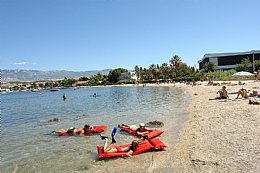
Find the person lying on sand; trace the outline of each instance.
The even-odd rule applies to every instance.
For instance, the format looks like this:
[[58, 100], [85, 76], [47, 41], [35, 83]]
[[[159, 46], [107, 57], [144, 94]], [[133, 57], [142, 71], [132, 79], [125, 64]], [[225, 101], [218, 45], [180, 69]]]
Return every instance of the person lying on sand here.
[[252, 93], [251, 92], [249, 96], [252, 97], [260, 97], [260, 93], [258, 93], [258, 91], [253, 90]]
[[258, 105], [260, 105], [260, 101], [250, 100], [249, 99], [249, 104]]
[[246, 83], [245, 82], [243, 83], [240, 81], [239, 80], [238, 85], [245, 85]]

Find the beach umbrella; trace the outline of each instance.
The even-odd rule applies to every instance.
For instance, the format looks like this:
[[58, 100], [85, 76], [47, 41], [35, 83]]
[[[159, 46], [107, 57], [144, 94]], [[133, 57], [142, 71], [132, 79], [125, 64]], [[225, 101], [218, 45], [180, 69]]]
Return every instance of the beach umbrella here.
[[237, 72], [232, 75], [233, 76], [253, 76], [253, 74], [249, 72], [241, 71], [242, 72]]

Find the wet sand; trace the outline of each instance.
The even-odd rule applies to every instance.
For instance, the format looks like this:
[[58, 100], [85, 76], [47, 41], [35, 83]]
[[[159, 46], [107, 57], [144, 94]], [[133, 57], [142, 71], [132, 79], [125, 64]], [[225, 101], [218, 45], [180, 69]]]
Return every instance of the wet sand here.
[[[178, 142], [174, 147], [173, 163], [172, 164], [174, 172], [253, 172], [260, 172], [260, 105], [250, 105], [248, 99], [234, 99], [237, 95], [229, 95], [233, 100], [224, 101], [224, 100], [208, 100], [217, 96], [216, 93], [222, 86], [205, 86], [206, 82], [201, 85], [193, 87], [182, 84], [177, 84], [176, 87], [181, 87], [189, 94], [192, 96], [192, 102], [188, 108], [189, 114], [189, 119], [185, 123], [184, 127], [179, 137]], [[247, 81], [245, 85], [227, 86], [227, 92], [236, 92], [243, 87], [252, 91], [253, 89], [260, 91], [260, 82]], [[235, 84], [239, 82], [231, 82]]]

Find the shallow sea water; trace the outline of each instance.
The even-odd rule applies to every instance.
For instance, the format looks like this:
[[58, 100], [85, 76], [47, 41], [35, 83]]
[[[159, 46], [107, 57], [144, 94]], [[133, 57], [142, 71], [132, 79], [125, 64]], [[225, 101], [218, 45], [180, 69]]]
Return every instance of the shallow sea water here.
[[[132, 86], [134, 87], [110, 87], [70, 89], [62, 89], [56, 92], [51, 92], [47, 89], [40, 92], [21, 92], [1, 94], [1, 141], [0, 145], [1, 155], [0, 171], [5, 173], [16, 172], [106, 172], [145, 172], [157, 169], [170, 171], [171, 167], [171, 160], [174, 154], [172, 150], [182, 126], [188, 115], [186, 109], [190, 101], [190, 97], [179, 88], [158, 86], [150, 87]], [[107, 125], [108, 128], [103, 135], [110, 135], [113, 128], [122, 123], [129, 124], [138, 124], [142, 122], [146, 123], [155, 120], [162, 121], [165, 126], [157, 128], [165, 131], [159, 138], [169, 146], [167, 150], [156, 152], [148, 152], [134, 156], [133, 158], [124, 158], [98, 159], [96, 145], [103, 145], [103, 142], [98, 135], [94, 135], [82, 137], [76, 136], [68, 136], [60, 137], [52, 134], [51, 131], [59, 129], [65, 129], [71, 127], [80, 127], [87, 123], [93, 125]], [[116, 137], [118, 145], [129, 143], [136, 138], [118, 130]], [[49, 122], [47, 121], [54, 118], [59, 118], [60, 122]], [[65, 103], [62, 98], [63, 93], [66, 93], [67, 97]], [[97, 94], [97, 98], [92, 96], [95, 91]]]

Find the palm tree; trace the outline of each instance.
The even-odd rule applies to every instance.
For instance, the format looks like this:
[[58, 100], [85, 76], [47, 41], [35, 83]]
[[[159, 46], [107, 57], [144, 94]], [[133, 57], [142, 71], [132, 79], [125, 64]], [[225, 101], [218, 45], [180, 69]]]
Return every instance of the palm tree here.
[[210, 72], [212, 72], [216, 70], [215, 64], [211, 62], [208, 62], [204, 64], [204, 67], [205, 71]]
[[163, 75], [163, 78], [166, 79], [167, 79], [169, 75], [168, 76], [169, 71], [169, 67], [167, 63], [163, 63], [161, 67], [161, 71]]
[[152, 74], [153, 78], [157, 78], [157, 74], [156, 76], [157, 72], [157, 66], [154, 64], [150, 65], [150, 68], [149, 69]]
[[176, 78], [179, 74], [179, 68], [182, 63], [181, 57], [177, 55], [175, 55], [169, 60], [171, 66], [174, 70], [173, 71], [175, 72]]

